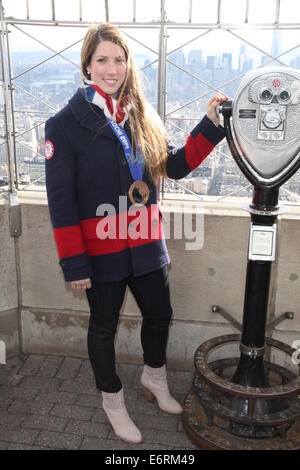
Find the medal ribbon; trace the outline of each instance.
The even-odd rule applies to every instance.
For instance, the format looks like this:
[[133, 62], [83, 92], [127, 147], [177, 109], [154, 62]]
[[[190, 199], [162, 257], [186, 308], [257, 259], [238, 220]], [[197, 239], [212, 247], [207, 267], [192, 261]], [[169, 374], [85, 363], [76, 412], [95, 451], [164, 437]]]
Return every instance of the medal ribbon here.
[[131, 144], [129, 139], [124, 129], [115, 122], [109, 119], [105, 116], [108, 123], [121, 144], [122, 145], [125, 156], [128, 163], [131, 174], [134, 181], [142, 180], [143, 172], [143, 156], [141, 152], [137, 153], [134, 157]]

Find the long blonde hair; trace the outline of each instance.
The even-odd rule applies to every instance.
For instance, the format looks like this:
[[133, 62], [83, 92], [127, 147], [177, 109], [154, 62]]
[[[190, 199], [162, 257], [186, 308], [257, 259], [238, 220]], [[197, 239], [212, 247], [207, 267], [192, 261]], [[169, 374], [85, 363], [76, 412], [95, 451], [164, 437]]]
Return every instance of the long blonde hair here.
[[92, 56], [100, 42], [107, 41], [114, 43], [123, 49], [125, 54], [127, 66], [126, 75], [119, 94], [118, 100], [120, 103], [125, 95], [129, 96], [132, 107], [128, 114], [133, 140], [133, 148], [137, 149], [137, 141], [142, 149], [144, 159], [144, 163], [148, 170], [150, 176], [155, 184], [158, 176], [165, 173], [167, 151], [166, 146], [166, 133], [162, 121], [150, 104], [146, 102], [141, 88], [133, 57], [129, 49], [127, 42], [119, 29], [115, 26], [109, 23], [102, 23], [98, 25], [90, 27], [86, 34], [81, 51], [81, 72], [83, 77], [89, 79], [87, 72], [87, 68], [90, 63]]

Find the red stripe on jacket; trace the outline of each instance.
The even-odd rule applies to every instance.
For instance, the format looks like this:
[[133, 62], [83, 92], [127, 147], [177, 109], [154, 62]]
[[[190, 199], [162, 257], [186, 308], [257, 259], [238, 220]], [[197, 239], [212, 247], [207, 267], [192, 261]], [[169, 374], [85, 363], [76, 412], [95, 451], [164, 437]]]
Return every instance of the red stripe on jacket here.
[[211, 151], [213, 150], [214, 146], [201, 132], [194, 139], [190, 134], [188, 137], [185, 146], [186, 160], [189, 167], [191, 171], [198, 167]]
[[163, 229], [157, 204], [153, 204], [147, 208], [143, 206], [134, 213], [126, 212], [110, 216], [93, 218], [80, 221], [80, 226], [71, 226], [54, 229], [54, 234], [58, 249], [59, 258], [73, 256], [87, 251], [90, 256], [115, 253], [130, 248], [141, 246], [163, 238]]
[[[143, 206], [137, 210], [135, 214], [125, 212], [111, 216], [89, 219], [80, 221], [81, 228], [89, 256], [93, 256], [112, 253], [119, 252], [128, 248], [132, 248], [148, 244], [163, 238], [163, 230], [162, 223], [160, 219], [159, 209], [157, 204], [146, 207]], [[107, 233], [111, 231], [110, 235]], [[100, 237], [106, 237], [101, 239]]]
[[87, 251], [83, 239], [81, 229], [79, 225], [70, 226], [53, 229], [58, 251], [58, 255], [60, 259], [77, 255]]

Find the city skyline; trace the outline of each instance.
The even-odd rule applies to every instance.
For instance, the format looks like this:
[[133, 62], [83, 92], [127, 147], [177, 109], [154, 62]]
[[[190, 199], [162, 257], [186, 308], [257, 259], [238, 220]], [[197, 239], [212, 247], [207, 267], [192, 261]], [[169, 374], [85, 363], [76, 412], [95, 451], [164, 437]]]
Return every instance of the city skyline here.
[[[269, 49], [256, 50], [250, 55], [250, 46], [244, 42], [235, 38], [238, 47], [235, 51], [227, 52], [218, 48], [210, 53], [203, 48], [197, 47], [202, 41], [191, 43], [189, 47], [181, 48], [168, 55], [166, 109], [167, 117], [166, 128], [175, 146], [183, 145], [187, 135], [205, 112], [205, 103], [214, 89], [219, 87], [229, 96], [233, 96], [243, 73], [257, 66], [262, 66], [270, 60], [269, 54], [278, 55], [283, 51], [284, 35], [279, 31], [271, 31]], [[62, 107], [81, 84], [80, 69], [58, 55], [38, 67], [34, 66], [54, 54], [49, 51], [34, 51], [26, 54], [11, 48], [12, 66], [15, 88], [14, 96], [16, 113], [17, 145], [17, 158], [20, 176], [27, 182], [37, 180], [43, 184], [44, 172], [44, 161], [43, 154], [45, 113], [51, 114]], [[235, 166], [225, 141], [201, 166], [181, 182], [181, 186], [174, 187], [172, 182], [166, 181], [165, 192], [180, 192], [182, 186], [198, 194], [217, 195], [229, 194], [238, 189], [237, 195], [249, 195], [249, 191], [242, 188], [247, 186], [247, 181]], [[142, 73], [146, 97], [155, 108], [157, 101], [157, 63], [150, 65], [156, 57], [154, 53], [143, 48], [143, 53], [138, 47], [133, 49], [138, 68], [144, 68]], [[300, 53], [298, 48], [286, 57], [282, 56], [281, 60], [286, 60], [287, 65], [300, 68]], [[63, 54], [79, 66], [79, 51], [70, 50]], [[300, 182], [296, 176], [290, 181], [290, 189], [300, 195]], [[188, 102], [204, 94], [203, 99], [195, 101], [190, 106], [183, 106]], [[3, 145], [0, 154], [1, 163], [5, 161]], [[52, 110], [42, 103], [51, 103]], [[221, 87], [221, 83], [229, 83], [225, 86]], [[33, 68], [29, 72], [22, 74], [27, 70]], [[36, 96], [36, 100], [28, 94]], [[31, 132], [24, 132], [32, 128]]]

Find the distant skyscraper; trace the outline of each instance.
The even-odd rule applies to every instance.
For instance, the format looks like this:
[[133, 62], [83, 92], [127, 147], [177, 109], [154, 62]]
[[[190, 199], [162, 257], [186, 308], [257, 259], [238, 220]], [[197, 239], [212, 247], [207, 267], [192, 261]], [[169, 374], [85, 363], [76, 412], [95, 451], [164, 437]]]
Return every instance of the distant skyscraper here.
[[300, 58], [298, 55], [297, 57], [293, 59], [290, 63], [291, 66], [295, 68], [300, 69]]
[[264, 54], [261, 58], [261, 65], [263, 65], [269, 61], [270, 61], [270, 57], [265, 55]]
[[249, 60], [244, 61], [241, 71], [245, 73], [246, 72], [252, 70], [254, 65], [254, 60], [251, 58], [247, 59]]
[[186, 62], [185, 57], [185, 56], [182, 50], [181, 49], [177, 51], [171, 54], [170, 53], [170, 58], [173, 62], [182, 67], [184, 67]]
[[225, 70], [224, 66], [218, 65], [217, 65], [214, 70], [214, 76], [213, 74], [214, 80], [215, 82], [219, 84], [222, 83], [223, 80], [225, 75], [224, 76]]
[[223, 65], [226, 71], [231, 73], [232, 69], [232, 54], [230, 53], [223, 53], [222, 56], [222, 67]]
[[272, 39], [271, 52], [272, 56], [277, 57], [281, 52], [281, 36], [282, 32], [278, 30], [274, 30], [273, 33]]
[[190, 64], [201, 65], [202, 61], [202, 51], [200, 50], [190, 50], [188, 56], [188, 63]]
[[247, 60], [246, 55], [246, 49], [244, 44], [241, 44], [239, 52], [239, 70], [241, 71], [243, 70], [244, 62]]
[[207, 69], [212, 70], [215, 68], [216, 64], [216, 56], [207, 56]]

